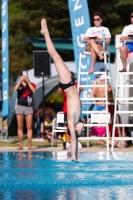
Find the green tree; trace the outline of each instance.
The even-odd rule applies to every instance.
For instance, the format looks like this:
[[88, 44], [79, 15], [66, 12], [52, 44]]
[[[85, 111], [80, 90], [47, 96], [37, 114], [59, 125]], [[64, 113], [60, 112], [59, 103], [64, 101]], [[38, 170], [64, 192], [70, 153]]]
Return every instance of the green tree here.
[[69, 17], [68, 6], [65, 0], [60, 1], [54, 0], [49, 1], [45, 0], [32, 1], [28, 0], [27, 1], [15, 0], [9, 0], [9, 42], [10, 56], [9, 54], [10, 62], [9, 61], [10, 69], [10, 73], [17, 77], [21, 69], [29, 69], [33, 68], [32, 63], [33, 65], [33, 50], [36, 50], [35, 49], [30, 42], [29, 44], [24, 38], [30, 37], [31, 38], [42, 37], [40, 33], [40, 22], [43, 17], [47, 19], [51, 36], [52, 37], [58, 38], [63, 37], [70, 37], [71, 34]]

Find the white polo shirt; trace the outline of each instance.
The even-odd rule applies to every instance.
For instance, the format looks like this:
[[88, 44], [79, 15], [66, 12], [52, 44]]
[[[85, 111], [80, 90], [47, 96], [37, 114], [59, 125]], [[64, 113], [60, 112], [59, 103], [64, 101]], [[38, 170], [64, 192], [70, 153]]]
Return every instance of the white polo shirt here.
[[85, 36], [92, 37], [97, 36], [95, 37], [102, 38], [102, 33], [104, 29], [105, 37], [110, 38], [111, 38], [111, 36], [110, 32], [108, 28], [103, 26], [97, 27], [96, 26], [88, 28], [85, 34]]
[[124, 27], [123, 32], [122, 30], [122, 35], [120, 36], [127, 36], [131, 34], [133, 35], [133, 24], [131, 24], [129, 25]]

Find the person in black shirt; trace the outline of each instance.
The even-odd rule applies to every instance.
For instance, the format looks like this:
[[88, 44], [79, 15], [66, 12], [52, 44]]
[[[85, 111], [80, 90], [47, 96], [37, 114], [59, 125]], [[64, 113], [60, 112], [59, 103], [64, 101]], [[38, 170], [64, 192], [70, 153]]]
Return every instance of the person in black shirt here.
[[36, 85], [33, 83], [31, 83], [28, 77], [28, 75], [26, 71], [22, 70], [20, 74], [21, 77], [20, 77], [19, 81], [15, 84], [14, 91], [18, 93], [17, 96], [17, 103], [16, 112], [15, 110], [17, 120], [18, 130], [18, 136], [20, 145], [19, 146], [17, 150], [23, 150], [23, 136], [24, 118], [26, 122], [27, 133], [28, 141], [28, 146], [29, 150], [33, 150], [31, 143], [32, 139], [33, 130], [32, 129], [33, 111], [33, 101], [32, 94], [36, 92]]

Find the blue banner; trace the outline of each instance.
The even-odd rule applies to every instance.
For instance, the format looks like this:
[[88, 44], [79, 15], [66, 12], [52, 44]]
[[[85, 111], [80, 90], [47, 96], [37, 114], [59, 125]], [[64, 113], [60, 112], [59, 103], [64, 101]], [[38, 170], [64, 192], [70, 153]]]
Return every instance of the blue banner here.
[[69, 9], [71, 24], [72, 35], [73, 39], [74, 53], [76, 65], [76, 70], [78, 74], [79, 58], [80, 50], [85, 47], [85, 43], [81, 42], [83, 41], [83, 38], [87, 30], [90, 26], [90, 19], [88, 7], [87, 0], [68, 0], [69, 5]]
[[[76, 67], [76, 74], [78, 79], [79, 58], [80, 52], [85, 50], [86, 43], [83, 43], [83, 39], [85, 34], [87, 30], [90, 26], [90, 19], [88, 7], [87, 0], [68, 0], [69, 4], [69, 10], [70, 14], [71, 26], [73, 41], [74, 52]], [[82, 59], [81, 71], [84, 72], [88, 72], [88, 70], [90, 66], [90, 59], [87, 59], [87, 61], [85, 56], [83, 56]], [[82, 75], [80, 78], [80, 83], [84, 85], [86, 85], [88, 80], [88, 78], [86, 75]], [[88, 92], [90, 94], [92, 90], [88, 88], [84, 88], [84, 90], [81, 94], [81, 97], [85, 97], [88, 96]], [[88, 109], [86, 107], [86, 105], [82, 105], [82, 109], [84, 110]], [[90, 78], [91, 80], [91, 77]]]
[[2, 8], [1, 12], [2, 24], [2, 118], [8, 117], [9, 115], [9, 84], [9, 71], [8, 67], [9, 63], [8, 52], [8, 0], [2, 0]]

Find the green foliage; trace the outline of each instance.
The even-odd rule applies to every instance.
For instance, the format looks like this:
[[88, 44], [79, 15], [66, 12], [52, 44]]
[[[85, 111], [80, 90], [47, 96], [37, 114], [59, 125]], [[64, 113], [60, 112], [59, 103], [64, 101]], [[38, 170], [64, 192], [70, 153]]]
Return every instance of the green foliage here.
[[[32, 63], [33, 65], [33, 50], [37, 50], [31, 44], [24, 40], [24, 38], [29, 37], [34, 38], [38, 37], [42, 37], [40, 33], [40, 21], [43, 17], [47, 19], [48, 24], [51, 37], [58, 38], [71, 38], [71, 30], [69, 13], [68, 6], [68, 0], [31, 0], [8, 0], [9, 4], [9, 47], [10, 51], [9, 58], [10, 73], [16, 77], [17, 77], [21, 69], [29, 69], [33, 68]], [[88, 4], [91, 18], [93, 21], [93, 16], [94, 12], [100, 12], [104, 15], [103, 25], [109, 28], [113, 37], [117, 34], [121, 33], [124, 26], [130, 24], [130, 13], [133, 12], [133, 1], [129, 0], [125, 1], [126, 0], [88, 0]], [[73, 59], [73, 51], [60, 51], [61, 55], [65, 61]], [[91, 20], [92, 26], [93, 22]]]
[[67, 1], [65, 0], [59, 1], [53, 0], [49, 1], [45, 0], [32, 1], [28, 0], [27, 1], [15, 0], [9, 0], [9, 35], [9, 46], [10, 52], [9, 59], [10, 73], [16, 77], [17, 77], [21, 69], [29, 69], [33, 68], [33, 50], [37, 50], [32, 45], [32, 44], [24, 40], [24, 38], [29, 37], [31, 38], [42, 37], [40, 33], [40, 22], [43, 17], [47, 19], [51, 37], [59, 38], [60, 37], [71, 37], [70, 23], [69, 19], [69, 15]]
[[63, 95], [62, 94], [58, 94], [57, 91], [55, 91], [51, 93], [46, 100], [46, 102], [53, 103], [63, 103]]

